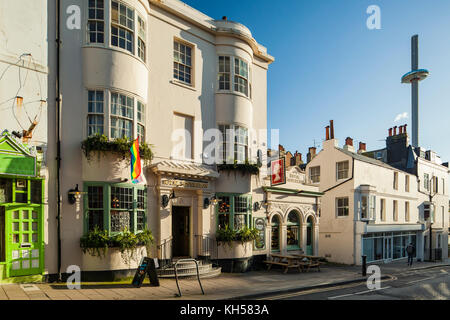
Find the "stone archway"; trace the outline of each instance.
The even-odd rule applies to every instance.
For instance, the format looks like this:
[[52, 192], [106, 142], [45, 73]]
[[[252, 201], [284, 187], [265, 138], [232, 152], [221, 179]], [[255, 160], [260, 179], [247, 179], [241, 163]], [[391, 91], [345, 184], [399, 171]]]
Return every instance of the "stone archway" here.
[[270, 251], [273, 252], [277, 252], [281, 251], [282, 225], [282, 219], [280, 215], [278, 214], [273, 214], [270, 219], [270, 224], [271, 228], [270, 235]]
[[306, 254], [309, 255], [314, 255], [316, 243], [315, 242], [315, 220], [313, 216], [309, 215], [306, 219]]

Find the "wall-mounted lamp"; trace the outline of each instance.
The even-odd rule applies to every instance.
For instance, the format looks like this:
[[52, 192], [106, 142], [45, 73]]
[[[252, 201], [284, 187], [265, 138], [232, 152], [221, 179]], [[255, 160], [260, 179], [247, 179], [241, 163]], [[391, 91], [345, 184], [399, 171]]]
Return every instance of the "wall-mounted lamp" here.
[[169, 202], [169, 200], [177, 198], [173, 189], [172, 192], [169, 196], [165, 195], [162, 196], [161, 200], [161, 204], [163, 208], [167, 207], [167, 206]]
[[74, 189], [70, 189], [68, 192], [68, 200], [70, 204], [75, 204], [77, 200], [79, 200], [81, 197], [82, 192], [79, 190], [78, 185], [77, 183], [76, 186]]
[[203, 208], [206, 209], [209, 207], [210, 203], [210, 199], [208, 198], [204, 198]]
[[255, 202], [253, 206], [254, 211], [258, 211], [263, 206], [267, 208], [268, 204], [268, 203], [267, 199], [262, 200], [264, 201]]

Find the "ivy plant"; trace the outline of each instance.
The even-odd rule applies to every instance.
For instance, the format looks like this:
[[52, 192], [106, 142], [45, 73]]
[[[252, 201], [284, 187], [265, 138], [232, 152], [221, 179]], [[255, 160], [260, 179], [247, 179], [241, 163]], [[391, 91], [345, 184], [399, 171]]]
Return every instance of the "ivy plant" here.
[[254, 241], [260, 241], [259, 231], [255, 228], [250, 228], [245, 226], [241, 229], [237, 231], [233, 230], [227, 225], [222, 229], [217, 230], [216, 235], [216, 241], [219, 242], [225, 243], [231, 247], [234, 241], [238, 241], [243, 244], [247, 242]]
[[105, 257], [108, 248], [118, 248], [125, 263], [130, 265], [132, 261], [136, 261], [136, 249], [140, 246], [146, 246], [147, 252], [149, 254], [151, 245], [154, 241], [154, 239], [151, 231], [147, 229], [139, 233], [135, 234], [126, 229], [120, 233], [112, 236], [108, 236], [108, 232], [105, 230], [100, 230], [96, 227], [93, 231], [90, 231], [80, 239], [80, 247], [82, 248], [83, 252], [100, 258]]
[[[87, 159], [91, 160], [93, 152], [99, 152], [104, 154], [107, 152], [111, 152], [119, 156], [123, 159], [130, 159], [130, 149], [133, 143], [133, 141], [127, 138], [117, 138], [110, 141], [105, 134], [97, 134], [90, 136], [81, 143], [81, 147]], [[139, 151], [141, 159], [147, 164], [153, 159], [153, 153], [150, 145], [145, 143], [141, 143], [139, 147]]]
[[250, 163], [247, 159], [244, 163], [238, 163], [237, 160], [234, 160], [234, 163], [227, 163], [219, 164], [217, 167], [219, 171], [239, 171], [245, 174], [258, 175], [260, 170], [261, 164]]

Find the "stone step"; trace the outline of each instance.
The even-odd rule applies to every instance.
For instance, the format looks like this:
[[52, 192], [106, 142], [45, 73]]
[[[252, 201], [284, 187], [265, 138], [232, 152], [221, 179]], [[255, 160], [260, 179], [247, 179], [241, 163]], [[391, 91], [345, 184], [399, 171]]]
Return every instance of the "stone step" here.
[[[192, 261], [188, 261], [184, 262], [179, 262], [177, 266], [177, 275], [184, 278], [195, 277], [197, 276], [197, 271], [196, 264]], [[203, 278], [204, 277], [210, 277], [215, 276], [221, 273], [221, 268], [214, 268], [211, 262], [200, 260], [199, 259], [198, 264], [199, 275]], [[158, 276], [162, 278], [175, 278], [175, 268], [174, 268], [176, 261], [174, 261], [172, 265], [167, 266], [164, 268], [158, 270]]]
[[[191, 272], [193, 273], [197, 273], [195, 265], [193, 266], [185, 266], [183, 267], [177, 266], [177, 272], [179, 275], [182, 274]], [[199, 266], [199, 273], [202, 273], [207, 272], [212, 269], [212, 264], [208, 264], [210, 265], [203, 265]], [[160, 272], [162, 274], [171, 274], [175, 275], [175, 268], [172, 267], [170, 268], [161, 269]]]
[[[208, 278], [210, 278], [218, 276], [221, 274], [221, 267], [215, 267], [210, 269], [210, 271], [201, 273], [199, 275], [201, 279]], [[197, 279], [197, 275], [195, 270], [195, 272], [183, 274], [178, 274], [178, 277], [187, 280], [193, 280]], [[158, 275], [159, 278], [175, 278], [175, 274], [174, 273], [172, 274]]]

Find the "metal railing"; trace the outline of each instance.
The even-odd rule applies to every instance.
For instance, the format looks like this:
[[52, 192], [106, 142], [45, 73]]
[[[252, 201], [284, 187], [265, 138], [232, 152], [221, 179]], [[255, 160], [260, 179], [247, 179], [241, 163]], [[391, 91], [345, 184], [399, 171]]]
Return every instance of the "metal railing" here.
[[195, 235], [196, 242], [197, 248], [197, 256], [201, 256], [214, 265], [217, 266], [218, 254], [218, 244], [216, 240], [212, 238], [207, 235]]
[[174, 267], [176, 282], [178, 290], [178, 294], [176, 294], [176, 296], [181, 297], [182, 295], [178, 280], [178, 278], [177, 267], [179, 263], [191, 262], [195, 263], [196, 266], [197, 276], [198, 281], [203, 295], [205, 295], [200, 279], [198, 262], [194, 259], [180, 259], [175, 263]]
[[172, 256], [173, 239], [174, 238], [170, 237], [160, 242], [162, 243], [156, 246], [160, 254], [160, 260], [159, 265], [160, 263], [160, 269], [164, 269], [173, 265], [173, 254]]

